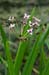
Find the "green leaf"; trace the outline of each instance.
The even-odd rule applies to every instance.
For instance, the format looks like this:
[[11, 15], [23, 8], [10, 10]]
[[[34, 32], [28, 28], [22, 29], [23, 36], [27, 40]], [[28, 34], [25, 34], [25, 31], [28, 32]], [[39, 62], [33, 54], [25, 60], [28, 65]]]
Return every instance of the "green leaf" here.
[[41, 48], [40, 55], [40, 60], [39, 69], [40, 75], [41, 75], [44, 68], [45, 68], [46, 63], [47, 59], [46, 61], [46, 55], [44, 49], [44, 44]]
[[47, 44], [48, 50], [49, 48], [49, 36], [45, 41], [46, 46]]
[[7, 61], [5, 61], [0, 55], [0, 59], [7, 68], [8, 66]]
[[43, 70], [41, 75], [49, 75], [49, 58], [44, 69]]
[[4, 45], [6, 55], [7, 59], [8, 66], [9, 74], [12, 75], [13, 75], [13, 64], [10, 51], [9, 46], [8, 39], [7, 41], [6, 35], [2, 27], [2, 25], [0, 25], [0, 31]]
[[27, 45], [27, 41], [22, 41], [24, 42], [20, 42], [17, 54], [16, 55], [14, 66], [14, 69], [15, 75], [18, 75], [22, 61], [24, 55]]

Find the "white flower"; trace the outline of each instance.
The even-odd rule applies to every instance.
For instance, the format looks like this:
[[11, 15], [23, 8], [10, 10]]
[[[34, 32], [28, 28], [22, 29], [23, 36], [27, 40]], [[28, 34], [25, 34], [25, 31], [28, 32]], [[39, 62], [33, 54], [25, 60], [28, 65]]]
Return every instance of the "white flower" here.
[[27, 16], [27, 15], [25, 12], [24, 16], [24, 20]]
[[36, 23], [32, 23], [32, 26], [36, 25]]
[[13, 15], [11, 21], [14, 21], [15, 19]]
[[10, 24], [9, 29], [16, 27], [15, 26], [15, 24]]
[[12, 17], [11, 16], [7, 19], [10, 21], [11, 21]]
[[29, 16], [26, 12], [24, 15], [24, 19], [29, 19], [30, 15]]
[[14, 21], [15, 17], [14, 19], [14, 16], [10, 16], [8, 20], [10, 21]]
[[33, 32], [33, 28], [29, 29], [27, 31], [31, 36]]

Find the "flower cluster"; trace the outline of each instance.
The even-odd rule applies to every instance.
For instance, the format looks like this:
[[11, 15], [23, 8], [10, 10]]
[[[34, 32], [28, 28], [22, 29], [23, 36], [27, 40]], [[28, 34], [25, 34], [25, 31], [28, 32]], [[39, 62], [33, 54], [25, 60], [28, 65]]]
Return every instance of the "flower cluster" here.
[[[38, 26], [40, 26], [40, 21], [41, 23], [40, 19], [37, 18], [33, 16], [32, 19], [32, 21], [29, 21], [30, 30], [29, 28], [28, 30], [26, 31], [32, 35], [33, 31], [33, 29], [37, 27]], [[23, 21], [24, 27], [27, 23], [28, 18], [29, 20], [30, 15], [29, 15], [26, 13], [25, 13], [23, 19]]]
[[23, 19], [23, 25], [25, 26], [27, 23], [28, 18], [29, 20], [30, 15], [29, 15], [26, 13], [25, 12]]
[[9, 29], [11, 29], [15, 27], [15, 25], [14, 20], [15, 22], [15, 17], [14, 16], [10, 16], [8, 19], [9, 23]]

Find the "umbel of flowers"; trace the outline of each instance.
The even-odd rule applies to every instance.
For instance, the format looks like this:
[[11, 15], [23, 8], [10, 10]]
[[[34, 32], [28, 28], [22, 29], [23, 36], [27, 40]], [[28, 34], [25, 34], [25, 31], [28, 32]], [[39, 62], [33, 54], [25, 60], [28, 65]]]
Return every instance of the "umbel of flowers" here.
[[[31, 20], [29, 20], [29, 24], [30, 28], [26, 31], [31, 35], [32, 35], [34, 28], [39, 27], [37, 26], [41, 26], [40, 25], [41, 20], [33, 16], [32, 18], [32, 22]], [[27, 23], [27, 21], [30, 17], [30, 15], [29, 15], [26, 13], [25, 12], [23, 19], [23, 21], [24, 27]]]
[[[27, 31], [31, 36], [35, 27], [36, 29], [39, 25], [40, 27], [40, 24], [41, 20], [37, 18], [34, 16], [33, 15], [32, 20], [29, 20], [29, 29]], [[15, 23], [12, 22], [15, 21], [15, 17], [14, 16], [10, 16], [8, 19], [9, 23], [10, 21], [9, 29], [11, 29], [15, 27]], [[23, 19], [23, 24], [24, 26], [28, 23], [27, 22], [31, 15], [29, 15], [26, 13], [25, 12]]]

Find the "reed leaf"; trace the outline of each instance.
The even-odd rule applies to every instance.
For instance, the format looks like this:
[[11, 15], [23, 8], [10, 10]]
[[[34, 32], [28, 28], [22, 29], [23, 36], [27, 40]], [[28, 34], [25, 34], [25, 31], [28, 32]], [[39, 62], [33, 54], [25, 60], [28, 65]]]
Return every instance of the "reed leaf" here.
[[8, 66], [9, 71], [9, 75], [13, 75], [13, 64], [10, 51], [9, 46], [8, 39], [7, 41], [6, 35], [3, 29], [2, 25], [0, 25], [0, 31], [4, 45], [6, 55]]

